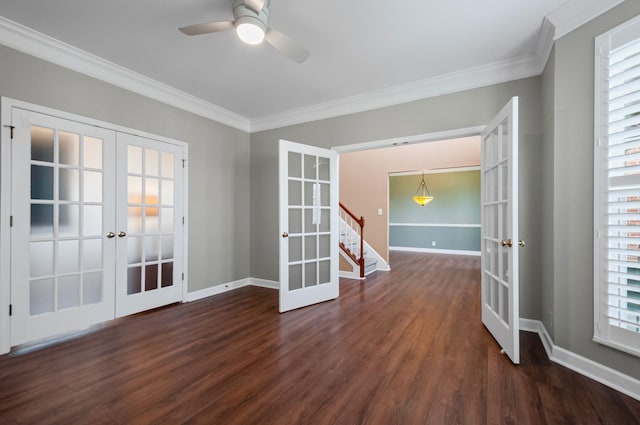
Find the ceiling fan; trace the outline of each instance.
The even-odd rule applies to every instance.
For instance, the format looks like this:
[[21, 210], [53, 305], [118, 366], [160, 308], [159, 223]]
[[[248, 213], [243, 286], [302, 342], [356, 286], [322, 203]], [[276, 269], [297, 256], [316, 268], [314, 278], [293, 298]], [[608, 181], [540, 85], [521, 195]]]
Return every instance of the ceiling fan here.
[[233, 9], [234, 21], [221, 21], [196, 24], [179, 28], [180, 31], [187, 35], [199, 35], [229, 30], [235, 28], [238, 36], [244, 43], [256, 45], [265, 41], [285, 56], [299, 63], [304, 62], [311, 53], [288, 36], [268, 26], [269, 20], [269, 10], [270, 0], [234, 0], [232, 7]]

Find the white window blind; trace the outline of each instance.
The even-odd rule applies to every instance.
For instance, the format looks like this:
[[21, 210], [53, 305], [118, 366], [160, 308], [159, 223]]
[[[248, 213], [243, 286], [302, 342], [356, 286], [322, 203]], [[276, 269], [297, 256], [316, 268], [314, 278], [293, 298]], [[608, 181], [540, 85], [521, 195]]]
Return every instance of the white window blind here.
[[596, 41], [596, 100], [595, 199], [595, 289], [594, 340], [640, 356], [640, 19], [635, 19], [599, 37]]

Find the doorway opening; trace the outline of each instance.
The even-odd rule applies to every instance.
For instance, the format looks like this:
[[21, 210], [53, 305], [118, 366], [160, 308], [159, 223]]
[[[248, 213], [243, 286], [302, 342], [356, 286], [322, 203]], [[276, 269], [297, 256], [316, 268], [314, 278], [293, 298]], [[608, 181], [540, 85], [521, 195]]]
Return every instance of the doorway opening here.
[[[446, 135], [436, 134], [409, 137], [403, 140], [393, 139], [334, 148], [340, 152], [350, 152], [422, 142], [452, 139], [480, 134], [481, 216], [481, 235], [480, 239], [481, 263], [482, 322], [514, 363], [519, 364], [519, 247], [524, 245], [524, 241], [518, 239], [518, 97], [513, 97], [487, 125], [475, 131], [466, 129], [450, 132]], [[364, 168], [374, 168], [367, 164]], [[359, 185], [359, 189], [367, 186]]]
[[[412, 143], [391, 141], [388, 146], [342, 153], [340, 157], [340, 200], [358, 215], [362, 215], [366, 221], [366, 241], [384, 262], [378, 270], [389, 270], [389, 250], [470, 254], [480, 254], [480, 135], [435, 141], [419, 140]], [[434, 200], [422, 207], [415, 203], [412, 198], [418, 188], [423, 172]]]

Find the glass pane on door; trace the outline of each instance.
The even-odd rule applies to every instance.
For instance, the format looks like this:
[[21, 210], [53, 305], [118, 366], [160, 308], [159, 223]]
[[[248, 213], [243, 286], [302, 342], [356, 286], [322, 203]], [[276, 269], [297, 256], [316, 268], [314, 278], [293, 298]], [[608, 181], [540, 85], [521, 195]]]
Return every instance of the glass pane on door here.
[[31, 125], [30, 197], [29, 262], [30, 266], [29, 287], [29, 315], [34, 316], [66, 310], [101, 302], [103, 293], [102, 246], [103, 223], [102, 210], [104, 205], [103, 192], [103, 139], [90, 137], [75, 131]]
[[337, 154], [330, 150], [281, 140], [279, 148], [279, 177], [280, 199], [279, 208], [281, 235], [280, 246], [280, 299], [279, 310], [282, 312], [337, 298], [339, 294], [338, 263], [338, 210], [337, 181]]
[[174, 212], [175, 184], [174, 167], [175, 157], [173, 153], [147, 147], [130, 145], [127, 150], [128, 154], [127, 198], [128, 202], [127, 214], [128, 256], [128, 294], [147, 292], [174, 285], [173, 272]]
[[330, 164], [329, 159], [321, 156], [288, 152], [288, 170], [289, 204], [288, 208], [289, 226], [289, 290], [296, 290], [330, 283], [330, 273], [331, 261], [329, 249], [331, 212], [329, 188]]

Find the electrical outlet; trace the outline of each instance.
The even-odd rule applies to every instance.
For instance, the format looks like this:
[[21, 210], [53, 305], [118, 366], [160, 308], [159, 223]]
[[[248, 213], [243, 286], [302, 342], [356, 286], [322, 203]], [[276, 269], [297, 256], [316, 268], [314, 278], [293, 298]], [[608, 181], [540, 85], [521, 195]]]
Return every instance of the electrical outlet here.
[[383, 214], [383, 211], [380, 207], [377, 211], [377, 215], [380, 216], [384, 215]]
[[432, 241], [432, 247], [435, 247], [436, 245], [436, 241]]

